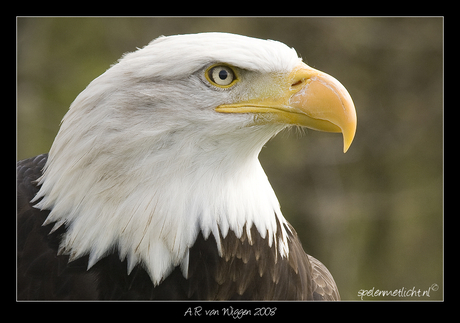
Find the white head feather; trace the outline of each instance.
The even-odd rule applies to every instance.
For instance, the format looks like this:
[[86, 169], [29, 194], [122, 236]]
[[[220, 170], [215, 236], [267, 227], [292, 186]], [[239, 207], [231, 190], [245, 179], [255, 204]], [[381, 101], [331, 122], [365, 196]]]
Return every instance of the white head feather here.
[[[89, 253], [89, 268], [110, 251], [118, 250], [121, 259], [128, 258], [128, 273], [137, 263], [143, 263], [155, 285], [166, 277], [175, 266], [180, 265], [186, 277], [188, 266], [188, 252], [200, 230], [206, 239], [212, 233], [218, 242], [231, 230], [239, 237], [245, 224], [249, 235], [250, 225], [255, 225], [260, 234], [276, 244], [281, 257], [289, 253], [284, 230], [279, 241], [275, 241], [276, 220], [285, 223], [277, 199], [258, 160], [258, 155], [263, 145], [285, 125], [256, 125], [252, 114], [220, 114], [213, 109], [221, 104], [235, 102], [256, 95], [255, 85], [270, 81], [270, 76], [289, 73], [300, 60], [294, 50], [279, 42], [222, 33], [205, 33], [157, 38], [145, 47], [122, 57], [119, 62], [93, 81], [75, 100], [64, 118], [59, 132], [50, 151], [44, 174], [40, 180], [41, 188], [35, 199], [37, 208], [52, 210], [45, 224], [56, 222], [55, 229], [64, 223], [69, 227], [61, 243], [61, 252], [71, 255], [71, 260]], [[206, 68], [218, 62], [229, 64], [247, 71], [247, 75], [253, 82], [241, 82], [230, 91], [220, 90], [207, 85], [203, 75]]]

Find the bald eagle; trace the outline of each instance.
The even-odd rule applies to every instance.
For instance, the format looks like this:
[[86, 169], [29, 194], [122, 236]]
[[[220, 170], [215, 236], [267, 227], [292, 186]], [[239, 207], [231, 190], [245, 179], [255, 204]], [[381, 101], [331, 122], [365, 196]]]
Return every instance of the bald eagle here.
[[294, 50], [282, 43], [225, 33], [201, 33], [157, 38], [143, 48], [125, 55], [105, 72], [90, 83], [76, 98], [65, 116], [49, 153], [17, 162], [17, 169], [17, 271], [17, 299], [118, 299], [287, 300], [339, 300], [340, 296], [331, 274], [321, 262], [305, 253], [296, 232], [283, 216], [276, 196], [258, 160], [258, 154], [265, 143], [282, 130], [293, 125], [324, 131], [342, 133], [345, 153], [355, 136], [356, 118], [354, 104], [346, 89], [334, 78], [303, 63]]

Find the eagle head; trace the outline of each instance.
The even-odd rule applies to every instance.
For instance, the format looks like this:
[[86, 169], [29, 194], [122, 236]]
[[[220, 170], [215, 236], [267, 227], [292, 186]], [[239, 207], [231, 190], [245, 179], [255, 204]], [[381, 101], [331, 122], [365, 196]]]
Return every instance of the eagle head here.
[[61, 241], [60, 253], [70, 254], [70, 261], [89, 253], [89, 268], [109, 252], [117, 250], [121, 259], [127, 259], [128, 273], [140, 262], [147, 270], [154, 284], [161, 282], [175, 266], [181, 266], [183, 274], [187, 278], [188, 252], [200, 231], [206, 240], [212, 233], [221, 252], [220, 241], [232, 230], [238, 238], [245, 229], [250, 240], [250, 229], [253, 225], [270, 245], [274, 244], [282, 258], [289, 254], [284, 226], [276, 226], [285, 222], [276, 196], [258, 160], [259, 151], [269, 139], [285, 128], [294, 125], [323, 131], [343, 133], [344, 153], [352, 142], [356, 127], [356, 114], [352, 100], [346, 89], [334, 78], [303, 63], [294, 50], [280, 42], [224, 33], [201, 33], [157, 38], [143, 48], [125, 55], [77, 96], [63, 120], [59, 131], [49, 153], [35, 207], [51, 211], [44, 224], [55, 223], [53, 230], [65, 224], [67, 230]]

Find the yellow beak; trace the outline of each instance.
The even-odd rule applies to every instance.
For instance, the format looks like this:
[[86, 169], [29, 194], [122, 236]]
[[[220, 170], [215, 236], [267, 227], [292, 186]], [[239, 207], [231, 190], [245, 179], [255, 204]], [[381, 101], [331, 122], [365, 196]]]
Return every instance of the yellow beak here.
[[287, 77], [280, 80], [281, 84], [277, 84], [277, 88], [273, 90], [274, 97], [258, 99], [254, 99], [234, 104], [219, 105], [215, 110], [222, 113], [252, 113], [257, 114], [257, 120], [262, 123], [282, 123], [303, 126], [317, 130], [331, 132], [342, 132], [344, 142], [344, 153], [348, 150], [354, 138], [357, 122], [355, 107], [349, 94], [341, 83], [329, 75], [308, 66], [301, 62]]

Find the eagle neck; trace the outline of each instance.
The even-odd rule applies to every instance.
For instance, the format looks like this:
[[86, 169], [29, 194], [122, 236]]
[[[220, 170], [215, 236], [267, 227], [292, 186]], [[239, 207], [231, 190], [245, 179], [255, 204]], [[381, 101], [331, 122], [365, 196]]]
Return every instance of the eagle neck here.
[[251, 241], [251, 229], [255, 228], [270, 247], [274, 245], [279, 255], [286, 258], [289, 252], [283, 217], [275, 194], [258, 160], [258, 155], [264, 143], [274, 134], [248, 127], [229, 136], [206, 138], [194, 136], [184, 136], [179, 129], [159, 137], [168, 139], [140, 142], [134, 146], [137, 151], [144, 149], [144, 154], [133, 154], [133, 146], [121, 145], [117, 152], [104, 153], [104, 148], [79, 151], [76, 145], [70, 151], [51, 149], [45, 173], [40, 181], [42, 187], [36, 199], [44, 197], [35, 207], [52, 210], [44, 224], [56, 222], [52, 232], [65, 223], [67, 230], [61, 241], [60, 253], [69, 255], [71, 261], [89, 253], [88, 269], [111, 252], [118, 251], [120, 259], [127, 259], [129, 273], [139, 263], [145, 267], [155, 285], [163, 281], [176, 266], [180, 266], [186, 278], [188, 274], [189, 252], [200, 232], [206, 240], [212, 234], [217, 243], [218, 252], [222, 255], [221, 241], [226, 238], [230, 230], [238, 239], [245, 233]]

